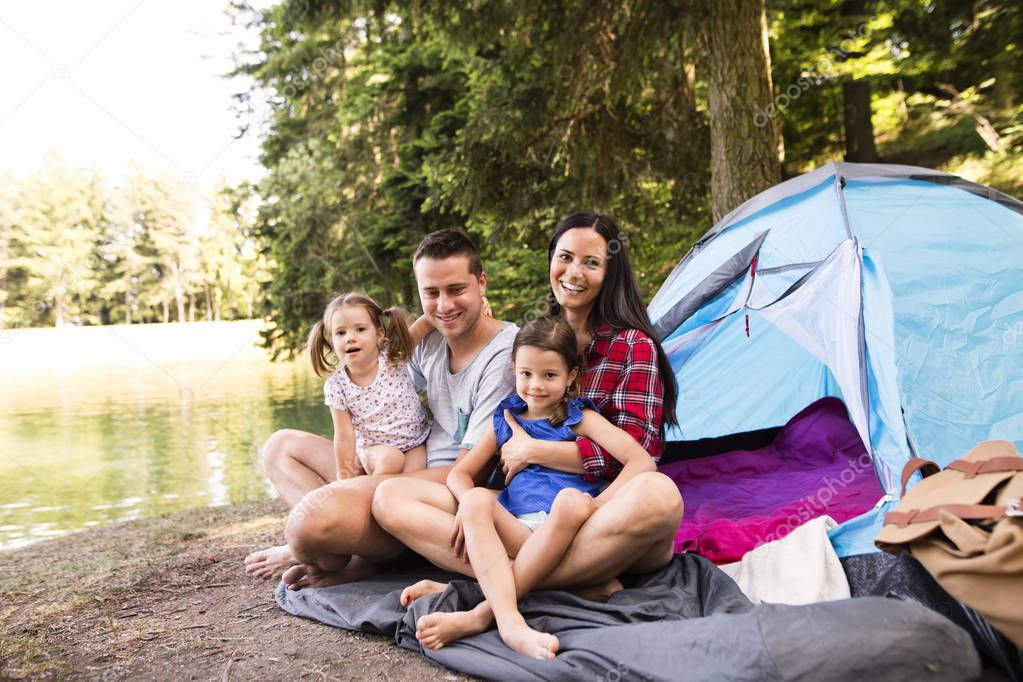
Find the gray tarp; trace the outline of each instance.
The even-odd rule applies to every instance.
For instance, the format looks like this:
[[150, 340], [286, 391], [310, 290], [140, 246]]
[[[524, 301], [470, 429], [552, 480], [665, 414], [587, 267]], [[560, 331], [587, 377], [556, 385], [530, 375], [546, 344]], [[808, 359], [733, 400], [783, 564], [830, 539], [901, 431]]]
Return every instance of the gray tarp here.
[[[865, 680], [966, 680], [978, 676], [981, 667], [968, 633], [942, 616], [915, 604], [881, 598], [862, 598], [802, 606], [752, 605], [729, 578], [708, 561], [693, 555], [678, 555], [667, 568], [640, 578], [602, 605], [558, 591], [532, 593], [519, 604], [530, 626], [558, 635], [562, 649], [554, 661], [533, 660], [507, 649], [493, 630], [424, 654], [430, 661], [465, 673], [498, 680]], [[278, 586], [277, 601], [287, 612], [339, 627], [393, 636], [400, 646], [421, 651], [414, 635], [416, 618], [429, 612], [472, 608], [483, 597], [474, 581], [455, 580], [445, 592], [418, 600], [407, 613], [398, 603], [399, 589], [423, 577], [445, 580], [445, 574], [420, 571], [413, 574], [390, 573], [359, 583], [293, 592]]]

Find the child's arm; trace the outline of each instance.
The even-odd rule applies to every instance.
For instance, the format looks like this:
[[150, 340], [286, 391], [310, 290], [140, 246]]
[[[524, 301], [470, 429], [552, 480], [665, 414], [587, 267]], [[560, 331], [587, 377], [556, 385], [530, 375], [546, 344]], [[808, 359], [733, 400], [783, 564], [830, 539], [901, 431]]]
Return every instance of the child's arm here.
[[632, 478], [640, 473], [656, 471], [656, 466], [650, 454], [628, 433], [610, 422], [596, 411], [584, 408], [582, 421], [573, 428], [579, 436], [584, 436], [597, 443], [623, 465], [623, 469], [614, 480], [596, 499], [598, 505], [610, 499], [619, 488]]
[[428, 334], [434, 330], [433, 326], [425, 315], [421, 315], [410, 325], [408, 329], [412, 342], [413, 348], [421, 342]]
[[[408, 329], [412, 342], [414, 348], [427, 335], [435, 329], [428, 319], [425, 315], [421, 315], [410, 325]], [[489, 302], [484, 295], [481, 300], [483, 301], [482, 314], [483, 317], [492, 318], [493, 314]]]
[[360, 474], [360, 466], [357, 460], [355, 446], [355, 432], [349, 411], [331, 407], [330, 411], [334, 427], [334, 436], [333, 441], [338, 480], [343, 480]]
[[476, 486], [474, 479], [481, 473], [497, 451], [497, 441], [492, 424], [488, 424], [486, 430], [472, 449], [457, 459], [447, 478], [447, 486], [458, 501], [466, 491]]

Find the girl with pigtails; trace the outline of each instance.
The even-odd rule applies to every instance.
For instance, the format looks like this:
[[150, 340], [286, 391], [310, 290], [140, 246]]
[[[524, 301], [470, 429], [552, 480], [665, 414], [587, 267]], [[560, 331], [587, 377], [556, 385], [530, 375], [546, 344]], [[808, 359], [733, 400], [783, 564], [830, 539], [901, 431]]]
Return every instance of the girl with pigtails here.
[[412, 350], [429, 327], [418, 322], [410, 331], [403, 311], [398, 308], [383, 309], [367, 295], [348, 293], [337, 296], [327, 305], [322, 319], [314, 325], [309, 335], [308, 348], [314, 370], [325, 379], [324, 396], [331, 413], [334, 427], [333, 443], [339, 480], [362, 474], [394, 474], [424, 469], [426, 465], [426, 440], [430, 431], [429, 422], [412, 383], [407, 366]]

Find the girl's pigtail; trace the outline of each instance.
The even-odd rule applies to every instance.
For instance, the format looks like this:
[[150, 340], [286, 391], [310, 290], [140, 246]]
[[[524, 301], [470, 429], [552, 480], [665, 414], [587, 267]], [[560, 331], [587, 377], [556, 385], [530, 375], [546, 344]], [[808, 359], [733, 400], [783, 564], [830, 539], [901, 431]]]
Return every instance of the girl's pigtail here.
[[566, 420], [568, 415], [568, 402], [572, 399], [576, 398], [580, 395], [581, 389], [581, 376], [582, 372], [581, 368], [576, 368], [576, 376], [566, 389], [564, 399], [558, 403], [553, 415], [551, 416], [550, 421], [553, 426], [558, 426]]
[[381, 320], [387, 345], [387, 360], [389, 364], [393, 365], [410, 360], [413, 345], [406, 318], [406, 314], [404, 310], [398, 307], [392, 307], [382, 311]]
[[553, 413], [549, 419], [551, 425], [556, 427], [563, 423], [567, 419], [568, 413], [568, 405], [567, 400], [562, 400], [556, 406]]
[[333, 350], [324, 335], [325, 326], [323, 321], [319, 320], [312, 327], [309, 334], [307, 345], [313, 368], [317, 375], [323, 378], [329, 377], [336, 370], [337, 359], [334, 355]]

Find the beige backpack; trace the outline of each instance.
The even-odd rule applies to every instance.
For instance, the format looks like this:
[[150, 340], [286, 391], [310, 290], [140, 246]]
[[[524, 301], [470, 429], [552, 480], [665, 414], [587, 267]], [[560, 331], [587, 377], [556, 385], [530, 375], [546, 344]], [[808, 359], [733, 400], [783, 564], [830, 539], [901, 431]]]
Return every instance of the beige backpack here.
[[[903, 496], [895, 510], [886, 515], [884, 526], [874, 542], [881, 550], [894, 554], [904, 551], [915, 557], [953, 597], [976, 610], [1018, 647], [1023, 648], [1023, 478], [1023, 459], [1014, 445], [1007, 441], [988, 441], [980, 444], [962, 458], [951, 463], [943, 470], [931, 461], [915, 458], [906, 463], [902, 476]], [[919, 470], [925, 478], [906, 494], [905, 487], [910, 477]]]

